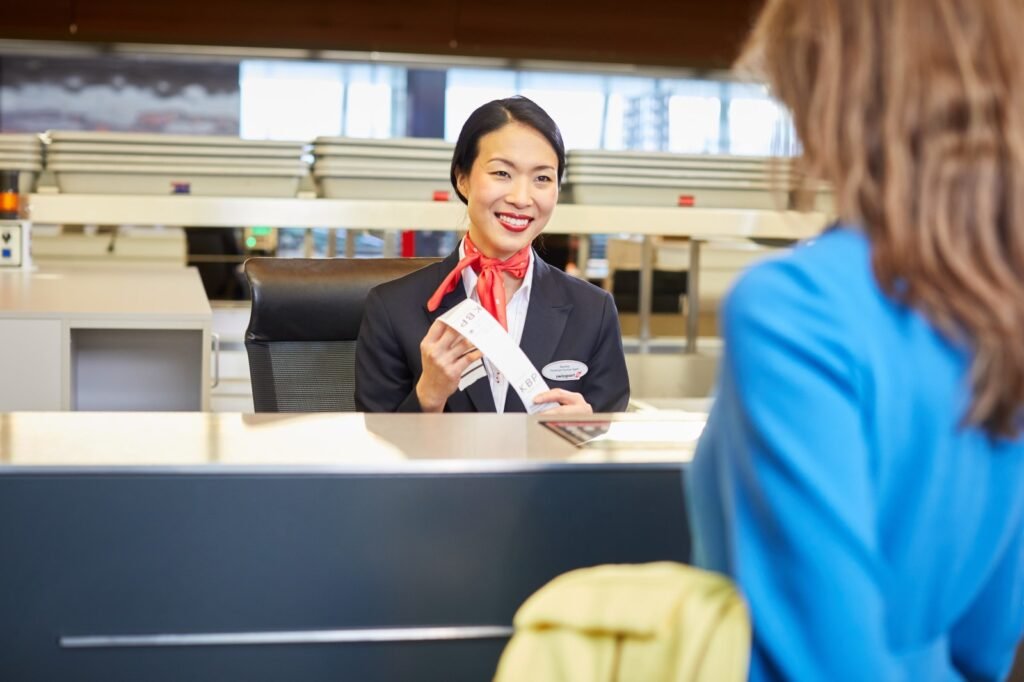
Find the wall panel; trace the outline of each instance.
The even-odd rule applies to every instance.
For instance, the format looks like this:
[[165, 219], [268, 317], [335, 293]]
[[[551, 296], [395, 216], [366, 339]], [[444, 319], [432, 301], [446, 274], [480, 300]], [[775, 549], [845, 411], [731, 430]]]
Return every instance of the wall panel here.
[[761, 0], [647, 0], [638, 3], [615, 0], [564, 0], [552, 3], [492, 3], [463, 0], [378, 0], [374, 2], [317, 0], [179, 0], [173, 3], [128, 0], [38, 0], [29, 4], [8, 0], [0, 0], [0, 27], [0, 38], [215, 45], [398, 52], [611, 62], [721, 69], [730, 63]]

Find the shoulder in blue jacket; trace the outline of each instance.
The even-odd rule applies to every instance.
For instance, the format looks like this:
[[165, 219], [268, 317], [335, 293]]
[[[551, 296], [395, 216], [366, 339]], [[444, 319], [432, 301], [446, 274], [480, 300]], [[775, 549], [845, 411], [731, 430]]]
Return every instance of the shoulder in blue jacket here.
[[891, 300], [878, 287], [871, 268], [869, 243], [857, 229], [837, 228], [781, 257], [758, 265], [743, 275], [728, 297], [721, 312], [725, 345], [720, 371], [718, 395], [687, 480], [699, 564], [734, 576], [750, 602], [755, 632], [752, 680], [925, 680], [1000, 679], [1007, 671], [1024, 622], [1024, 451], [1020, 442], [992, 442], [982, 431], [962, 425], [971, 396], [968, 377], [969, 353], [945, 339], [921, 314]]

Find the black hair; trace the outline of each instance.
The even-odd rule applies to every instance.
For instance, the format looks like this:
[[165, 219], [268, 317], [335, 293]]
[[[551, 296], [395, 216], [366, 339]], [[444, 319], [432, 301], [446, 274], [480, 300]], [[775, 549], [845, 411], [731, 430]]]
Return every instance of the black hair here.
[[555, 152], [558, 160], [557, 182], [560, 187], [565, 165], [565, 149], [561, 134], [554, 120], [538, 105], [528, 98], [521, 96], [514, 96], [508, 98], [490, 101], [476, 109], [468, 118], [462, 128], [453, 153], [450, 176], [451, 183], [461, 201], [465, 204], [469, 201], [459, 190], [457, 182], [459, 174], [468, 175], [479, 153], [479, 140], [484, 136], [499, 129], [512, 122], [517, 122], [532, 128], [542, 135], [549, 143]]

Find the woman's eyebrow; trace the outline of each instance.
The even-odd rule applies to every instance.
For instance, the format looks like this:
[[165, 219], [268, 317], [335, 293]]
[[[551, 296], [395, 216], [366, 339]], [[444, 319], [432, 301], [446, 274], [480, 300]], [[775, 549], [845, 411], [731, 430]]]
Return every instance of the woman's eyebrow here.
[[[493, 157], [487, 162], [499, 162], [517, 169], [517, 165], [513, 162], [501, 157]], [[536, 166], [532, 169], [533, 171], [548, 170], [554, 170], [554, 166], [547, 164], [543, 164]]]

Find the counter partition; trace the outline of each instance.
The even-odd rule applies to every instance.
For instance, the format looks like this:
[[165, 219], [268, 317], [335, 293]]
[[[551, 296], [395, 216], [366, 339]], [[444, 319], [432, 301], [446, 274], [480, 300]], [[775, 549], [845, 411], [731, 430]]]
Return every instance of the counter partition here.
[[[613, 443], [605, 439], [579, 449], [544, 425], [542, 418], [522, 415], [264, 415], [177, 413], [70, 413], [0, 413], [0, 654], [0, 679], [153, 680], [208, 679], [281, 680], [489, 680], [509, 633], [514, 612], [527, 596], [556, 575], [575, 568], [604, 563], [688, 560], [690, 547], [681, 479], [693, 442]], [[703, 414], [594, 416], [608, 434], [616, 424], [649, 432], [680, 423], [699, 435]]]

